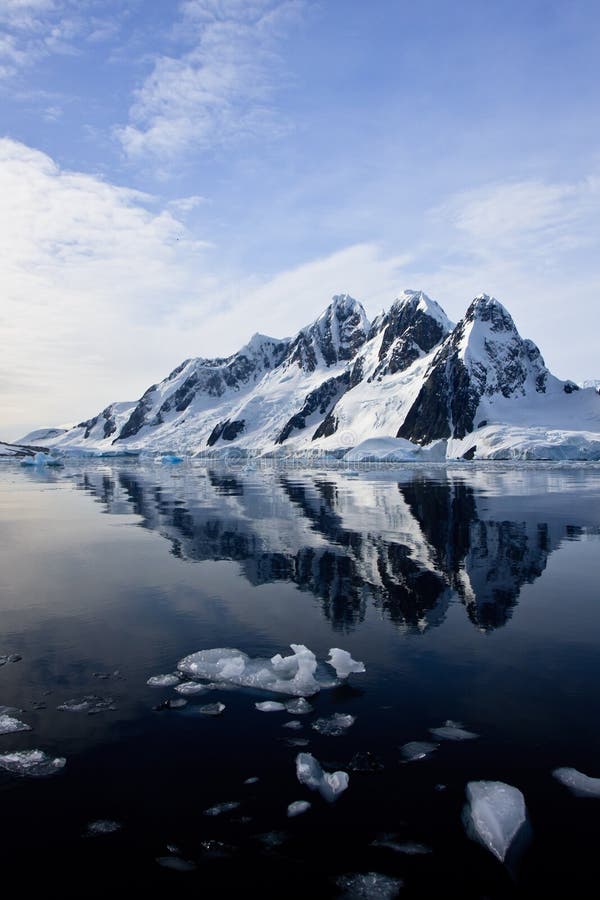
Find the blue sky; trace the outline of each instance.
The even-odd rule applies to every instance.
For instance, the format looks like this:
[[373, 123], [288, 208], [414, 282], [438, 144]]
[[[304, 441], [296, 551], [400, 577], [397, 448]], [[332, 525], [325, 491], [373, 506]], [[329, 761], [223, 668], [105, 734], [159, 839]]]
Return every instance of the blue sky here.
[[257, 330], [279, 336], [292, 333], [317, 315], [335, 292], [349, 291], [374, 315], [405, 287], [424, 289], [457, 321], [477, 292], [493, 293], [510, 309], [522, 334], [535, 340], [555, 374], [580, 380], [600, 376], [595, 321], [600, 285], [600, 227], [599, 68], [600, 9], [596, 2], [448, 2], [268, 0], [0, 0], [0, 226], [2, 230], [0, 329], [3, 351], [0, 361], [0, 438], [15, 439], [31, 427], [81, 420], [116, 399], [134, 399], [188, 355], [228, 355]]

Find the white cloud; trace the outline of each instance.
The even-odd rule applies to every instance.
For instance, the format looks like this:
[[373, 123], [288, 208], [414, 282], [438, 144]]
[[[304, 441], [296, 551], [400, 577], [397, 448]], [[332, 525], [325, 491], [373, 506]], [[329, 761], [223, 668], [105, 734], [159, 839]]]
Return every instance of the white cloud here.
[[278, 135], [287, 129], [287, 124], [274, 107], [274, 98], [282, 67], [275, 51], [280, 37], [297, 20], [303, 5], [301, 0], [255, 0], [254, 4], [236, 0], [189, 0], [181, 6], [182, 17], [175, 31], [193, 46], [178, 56], [160, 56], [155, 60], [153, 70], [138, 90], [130, 114], [130, 123], [115, 131], [126, 153], [131, 159], [149, 155], [162, 160], [173, 160], [192, 148], [196, 151], [246, 137]]
[[85, 419], [115, 399], [136, 399], [149, 384], [163, 377], [185, 357], [225, 355], [239, 348], [255, 329], [282, 336], [300, 328], [321, 312], [332, 294], [348, 290], [376, 311], [398, 291], [404, 258], [386, 258], [374, 244], [360, 244], [266, 278], [219, 275], [206, 242], [196, 241], [173, 212], [158, 208], [153, 197], [84, 174], [61, 170], [47, 155], [10, 140], [0, 140], [0, 188], [4, 214], [0, 220], [3, 297], [0, 312], [0, 390], [2, 394], [0, 437], [14, 439], [32, 427]]

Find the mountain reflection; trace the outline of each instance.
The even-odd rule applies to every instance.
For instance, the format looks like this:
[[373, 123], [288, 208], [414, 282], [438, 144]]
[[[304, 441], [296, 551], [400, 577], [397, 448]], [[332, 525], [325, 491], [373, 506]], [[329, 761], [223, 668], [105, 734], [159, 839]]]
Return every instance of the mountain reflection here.
[[[362, 621], [371, 606], [402, 628], [418, 631], [443, 622], [450, 601], [461, 601], [472, 624], [482, 630], [496, 629], [508, 622], [524, 584], [536, 580], [545, 569], [548, 557], [563, 540], [575, 539], [577, 531], [598, 530], [598, 521], [574, 525], [568, 491], [556, 491], [551, 511], [532, 500], [532, 492], [512, 492], [509, 496], [480, 474], [472, 484], [456, 474], [440, 470], [435, 480], [408, 471], [401, 476], [347, 478], [343, 472], [237, 472], [192, 468], [115, 468], [85, 471], [76, 477], [77, 486], [93, 495], [111, 514], [136, 514], [143, 527], [157, 531], [170, 542], [172, 555], [185, 561], [230, 560], [238, 562], [244, 577], [254, 585], [286, 580], [319, 598], [324, 615], [337, 628], [349, 628]], [[550, 488], [542, 480], [535, 496], [544, 497]]]

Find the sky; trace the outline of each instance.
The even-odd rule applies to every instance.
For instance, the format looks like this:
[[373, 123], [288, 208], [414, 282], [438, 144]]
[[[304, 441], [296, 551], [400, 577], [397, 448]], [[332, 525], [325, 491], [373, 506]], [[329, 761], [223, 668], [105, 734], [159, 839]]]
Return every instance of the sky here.
[[134, 400], [188, 356], [225, 356], [240, 348], [254, 332], [287, 337], [317, 317], [335, 293], [351, 293], [373, 318], [405, 288], [423, 289], [457, 322], [474, 296], [486, 291], [508, 307], [522, 335], [535, 340], [553, 374], [578, 381], [600, 377], [596, 323], [600, 297], [600, 7], [595, 0], [497, 0], [493, 3], [452, 0], [177, 0], [0, 0], [0, 440], [16, 440], [32, 428], [80, 422], [116, 400]]

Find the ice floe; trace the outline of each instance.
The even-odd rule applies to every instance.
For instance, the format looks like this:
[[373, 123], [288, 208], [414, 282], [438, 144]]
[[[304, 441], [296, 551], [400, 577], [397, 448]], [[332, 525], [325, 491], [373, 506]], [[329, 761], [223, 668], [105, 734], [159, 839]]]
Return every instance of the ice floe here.
[[335, 669], [337, 677], [345, 680], [351, 673], [363, 673], [366, 671], [364, 663], [359, 661], [354, 660], [349, 652], [339, 648], [331, 648], [329, 651], [329, 658], [325, 661]]
[[301, 730], [303, 726], [302, 722], [298, 720], [291, 720], [285, 723], [281, 726], [293, 730]]
[[520, 790], [503, 782], [489, 781], [468, 782], [466, 789], [467, 803], [463, 814], [468, 833], [496, 856], [502, 863], [511, 844], [527, 817], [524, 797]]
[[57, 710], [75, 713], [84, 713], [93, 714], [108, 710], [114, 711], [115, 709], [113, 698], [106, 698], [94, 695], [87, 695], [82, 698], [68, 700], [58, 706]]
[[[184, 658], [178, 663], [178, 669], [189, 677], [204, 679], [300, 697], [311, 696], [326, 687], [332, 687], [338, 683], [318, 673], [318, 664], [314, 653], [302, 644], [291, 644], [292, 655], [284, 656], [277, 654], [270, 658], [252, 658], [240, 650], [229, 648], [216, 648], [199, 651]], [[345, 679], [350, 671], [364, 671], [364, 666], [352, 660], [349, 654], [334, 648], [333, 653], [343, 655], [334, 657], [341, 667]]]
[[371, 842], [371, 846], [384, 849], [388, 849], [394, 852], [409, 855], [425, 855], [432, 852], [431, 848], [420, 843], [400, 840], [398, 835], [390, 834], [383, 834]]
[[0, 735], [26, 731], [32, 731], [30, 726], [11, 716], [3, 713], [0, 717]]
[[41, 750], [31, 750], [29, 751], [17, 751], [0, 755], [0, 768], [3, 768], [13, 774], [35, 777], [43, 777], [55, 774], [62, 770], [66, 764], [66, 759], [61, 757], [53, 758]]
[[87, 824], [86, 833], [89, 836], [98, 836], [112, 834], [122, 829], [121, 824], [115, 821], [101, 819], [103, 820], [96, 820]]
[[260, 780], [257, 776], [253, 776], [248, 778], [243, 782], [244, 784], [245, 785], [251, 785], [256, 783]]
[[22, 655], [15, 653], [14, 654], [4, 655], [0, 655], [0, 667], [8, 663], [14, 663], [18, 662], [22, 660]]
[[206, 692], [209, 688], [208, 686], [198, 682], [190, 681], [177, 684], [174, 691], [184, 696], [189, 696]]
[[238, 808], [241, 804], [237, 801], [227, 801], [215, 805], [205, 810], [203, 815], [215, 817]]
[[200, 714], [208, 716], [217, 716], [223, 713], [225, 709], [225, 704], [219, 702], [215, 702], [217, 703], [207, 704], [197, 707], [197, 710]]
[[600, 778], [596, 778], [588, 776], [573, 768], [567, 767], [559, 767], [552, 772], [553, 776], [568, 788], [576, 795], [580, 797], [591, 797], [600, 798]]
[[341, 793], [347, 789], [349, 782], [349, 775], [343, 771], [338, 771], [331, 773], [325, 772], [315, 757], [308, 753], [299, 753], [296, 758], [296, 772], [299, 782], [314, 790], [318, 790], [322, 797], [329, 802], [334, 801]]
[[152, 707], [154, 711], [159, 711], [176, 709], [180, 709], [186, 706], [188, 701], [181, 697], [179, 698], [169, 698]]
[[439, 748], [439, 744], [425, 741], [411, 741], [403, 745], [400, 749], [401, 754], [406, 762], [422, 760], [433, 753]]
[[346, 874], [336, 879], [336, 885], [343, 893], [339, 896], [348, 900], [392, 900], [397, 897], [399, 892], [403, 886], [403, 880], [375, 872], [368, 873]]
[[310, 802], [302, 800], [300, 801], [295, 801], [289, 804], [287, 808], [287, 817], [295, 817], [304, 813], [308, 810], [311, 806]]
[[256, 702], [255, 705], [256, 709], [262, 712], [271, 712], [286, 711], [286, 705], [282, 703], [275, 701]]
[[355, 720], [354, 716], [347, 714], [334, 713], [333, 715], [327, 718], [319, 718], [313, 723], [312, 728], [322, 734], [329, 736], [342, 736], [354, 724]]
[[170, 687], [179, 684], [180, 678], [174, 674], [163, 674], [161, 675], [150, 676], [146, 683], [151, 686], [156, 687]]
[[305, 715], [313, 712], [314, 708], [303, 696], [293, 701], [289, 701], [285, 704], [285, 708], [291, 715]]
[[451, 720], [446, 720], [443, 726], [429, 729], [430, 733], [441, 740], [462, 741], [475, 739], [480, 736], [463, 728], [462, 723]]

